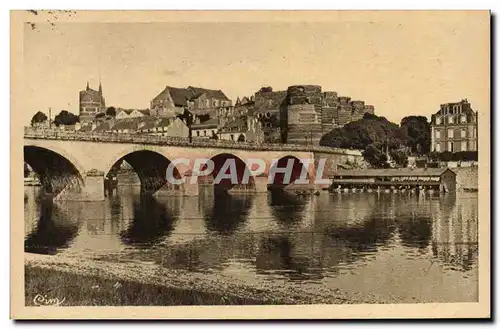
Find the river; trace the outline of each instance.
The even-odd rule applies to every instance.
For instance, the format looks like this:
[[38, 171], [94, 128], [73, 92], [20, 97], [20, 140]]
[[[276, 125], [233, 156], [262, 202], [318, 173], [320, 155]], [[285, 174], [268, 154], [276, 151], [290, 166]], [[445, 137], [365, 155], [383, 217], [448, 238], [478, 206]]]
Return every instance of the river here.
[[136, 264], [143, 263], [160, 267], [221, 276], [226, 280], [233, 278], [256, 285], [271, 281], [292, 288], [297, 285], [315, 287], [319, 285], [375, 296], [388, 302], [472, 302], [478, 300], [478, 244], [477, 233], [478, 219], [477, 193], [437, 196], [420, 196], [405, 194], [350, 193], [301, 196], [284, 193], [274, 193], [250, 195], [214, 195], [209, 188], [202, 190], [199, 197], [171, 197], [141, 198], [138, 187], [121, 186], [103, 202], [56, 202], [43, 198], [38, 187], [25, 187], [25, 252], [50, 255], [54, 257], [79, 255], [83, 259], [106, 259], [112, 262]]

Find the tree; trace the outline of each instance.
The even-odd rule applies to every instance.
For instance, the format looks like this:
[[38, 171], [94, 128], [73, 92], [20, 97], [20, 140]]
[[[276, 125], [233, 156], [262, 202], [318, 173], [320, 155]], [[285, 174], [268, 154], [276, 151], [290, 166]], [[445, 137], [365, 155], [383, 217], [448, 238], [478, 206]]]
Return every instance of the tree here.
[[430, 150], [431, 138], [431, 126], [426, 117], [422, 116], [410, 116], [404, 117], [401, 121], [401, 130], [403, 134], [406, 138], [406, 145], [410, 148], [413, 153], [428, 154]]
[[403, 151], [399, 150], [392, 150], [391, 152], [390, 150], [390, 155], [395, 162], [399, 167], [407, 167], [408, 165], [408, 156]]
[[364, 158], [372, 167], [377, 168], [388, 168], [389, 166], [386, 155], [380, 150], [372, 144], [371, 143], [362, 153]]
[[[410, 142], [410, 138], [408, 135], [408, 129], [411, 125], [413, 119], [406, 121], [403, 129], [396, 124], [389, 121], [384, 117], [366, 113], [362, 119], [355, 121], [349, 123], [340, 128], [336, 128], [321, 137], [320, 145], [341, 148], [347, 148], [364, 150], [363, 154], [366, 161], [374, 167], [381, 168], [388, 166], [387, 161], [387, 157], [384, 153], [386, 149], [389, 152], [398, 166], [406, 166], [408, 162], [406, 153], [404, 149]], [[418, 118], [416, 121], [420, 122]]]
[[398, 148], [402, 145], [404, 145], [404, 141], [401, 136], [398, 125], [388, 121], [385, 117], [380, 117], [370, 114], [365, 114], [363, 119], [351, 122], [340, 128], [336, 128], [323, 136], [320, 141], [320, 145], [343, 148], [351, 148], [365, 150], [368, 146], [373, 144], [373, 146], [379, 149], [383, 149], [387, 146], [391, 149]]
[[116, 111], [115, 107], [108, 107], [105, 114], [108, 116], [112, 116], [115, 117], [116, 115]]
[[47, 121], [48, 118], [47, 117], [43, 112], [39, 111], [32, 117], [31, 122], [31, 124], [32, 126], [38, 123], [42, 123], [46, 121]]
[[56, 126], [63, 125], [73, 125], [78, 122], [79, 122], [79, 117], [76, 115], [72, 113], [65, 110], [62, 110], [54, 119], [54, 123]]

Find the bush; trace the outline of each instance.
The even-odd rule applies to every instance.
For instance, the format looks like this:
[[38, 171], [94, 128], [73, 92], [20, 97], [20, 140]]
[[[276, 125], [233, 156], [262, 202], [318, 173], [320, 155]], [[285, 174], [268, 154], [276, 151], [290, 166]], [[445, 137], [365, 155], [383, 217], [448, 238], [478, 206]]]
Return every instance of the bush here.
[[387, 162], [387, 156], [381, 151], [372, 144], [368, 146], [366, 150], [362, 152], [362, 154], [364, 158], [372, 167], [377, 168], [387, 168], [390, 166]]
[[48, 120], [47, 116], [42, 112], [38, 111], [32, 118], [31, 121], [31, 125], [33, 125], [37, 123], [42, 123]]
[[79, 117], [76, 115], [72, 113], [65, 110], [62, 110], [54, 119], [54, 123], [56, 126], [63, 125], [73, 125], [78, 122], [79, 122]]

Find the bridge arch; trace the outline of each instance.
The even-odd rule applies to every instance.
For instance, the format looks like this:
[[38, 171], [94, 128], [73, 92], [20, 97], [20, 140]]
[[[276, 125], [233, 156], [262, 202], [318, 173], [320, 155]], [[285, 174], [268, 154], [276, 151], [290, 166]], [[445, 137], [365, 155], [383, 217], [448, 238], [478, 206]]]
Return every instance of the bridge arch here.
[[[114, 156], [108, 163], [106, 174], [107, 177], [112, 176], [116, 173], [116, 171], [123, 161], [126, 161], [134, 170], [140, 179], [141, 187], [141, 193], [146, 194], [153, 194], [161, 188], [166, 187], [173, 190], [182, 189], [182, 185], [180, 184], [175, 185], [168, 182], [167, 177], [167, 169], [172, 161], [164, 155], [154, 150], [146, 149], [135, 149], [126, 151]], [[181, 179], [181, 174], [177, 167], [173, 167], [172, 176], [176, 179]]]
[[[269, 170], [269, 187], [272, 189], [278, 188], [282, 188], [289, 185], [293, 183], [300, 178], [303, 170], [307, 170], [306, 179], [309, 181], [311, 177], [310, 176], [309, 171], [301, 160], [294, 156], [290, 155], [286, 155], [277, 160], [271, 167]], [[282, 171], [287, 168], [289, 160], [291, 163], [291, 172], [289, 173], [289, 177], [287, 180], [287, 174]]]
[[45, 191], [56, 196], [66, 189], [73, 188], [79, 191], [83, 185], [83, 176], [85, 173], [84, 168], [74, 161], [69, 160], [70, 156], [62, 152], [38, 146], [30, 145], [24, 145], [24, 162], [28, 164], [35, 172], [38, 176]]
[[[201, 177], [199, 181], [212, 182], [217, 191], [227, 191], [232, 189], [233, 187], [238, 186], [243, 189], [253, 188], [255, 184], [254, 178], [251, 174], [250, 170], [245, 162], [240, 157], [230, 153], [219, 153], [209, 158], [214, 164], [213, 172], [204, 177]], [[229, 178], [221, 178], [225, 175], [229, 175], [233, 169], [236, 169], [236, 175], [233, 179]], [[234, 160], [234, 166], [230, 163]], [[201, 167], [202, 171], [207, 167]], [[221, 175], [218, 180], [218, 175]]]

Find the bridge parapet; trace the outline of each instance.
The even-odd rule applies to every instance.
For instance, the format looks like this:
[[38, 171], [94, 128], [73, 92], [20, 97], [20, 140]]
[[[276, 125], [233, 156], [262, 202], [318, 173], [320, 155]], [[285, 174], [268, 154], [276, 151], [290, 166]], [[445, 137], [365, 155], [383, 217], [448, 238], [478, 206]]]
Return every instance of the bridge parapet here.
[[207, 148], [236, 149], [254, 151], [279, 151], [302, 152], [315, 152], [327, 154], [335, 154], [349, 156], [362, 156], [361, 151], [357, 150], [334, 148], [314, 145], [282, 144], [237, 142], [222, 140], [201, 139], [193, 138], [191, 142], [187, 138], [166, 136], [158, 136], [138, 134], [112, 133], [72, 132], [53, 129], [36, 129], [29, 127], [25, 127], [24, 132], [24, 138], [37, 139], [66, 140], [101, 142], [110, 143], [128, 143], [167, 146], [174, 146], [196, 148]]

